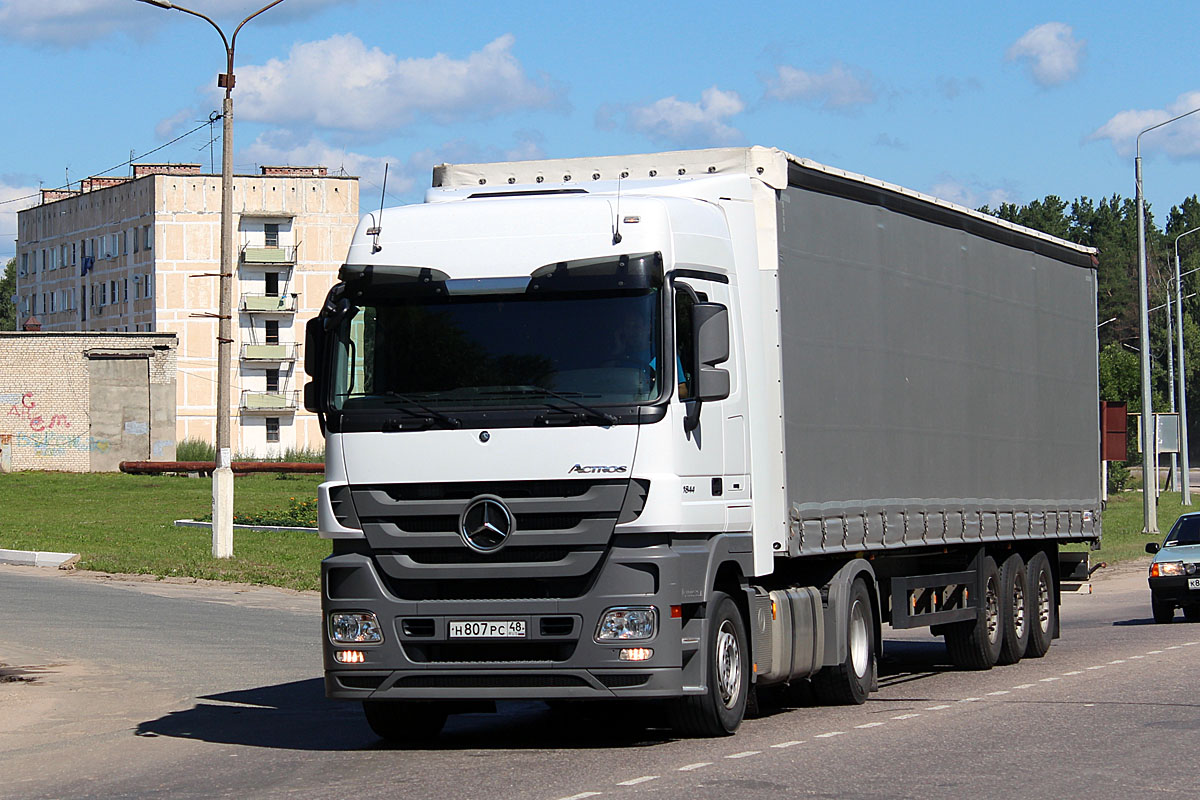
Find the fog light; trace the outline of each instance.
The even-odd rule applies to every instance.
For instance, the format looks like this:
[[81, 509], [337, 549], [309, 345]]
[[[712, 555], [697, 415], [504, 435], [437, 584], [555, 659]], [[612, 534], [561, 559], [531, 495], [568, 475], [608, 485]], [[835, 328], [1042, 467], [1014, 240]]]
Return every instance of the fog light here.
[[360, 664], [365, 662], [365, 652], [357, 650], [339, 650], [334, 652], [334, 660], [340, 663], [347, 664]]
[[336, 612], [329, 615], [329, 621], [330, 639], [335, 643], [379, 643], [383, 641], [382, 633], [376, 617], [372, 612]]
[[605, 611], [599, 622], [595, 636], [597, 641], [613, 641], [644, 640], [653, 638], [656, 632], [657, 613], [656, 608], [652, 607], [629, 607], [611, 608]]
[[653, 655], [653, 649], [649, 648], [624, 648], [619, 651], [619, 660], [624, 661], [644, 661], [650, 659]]

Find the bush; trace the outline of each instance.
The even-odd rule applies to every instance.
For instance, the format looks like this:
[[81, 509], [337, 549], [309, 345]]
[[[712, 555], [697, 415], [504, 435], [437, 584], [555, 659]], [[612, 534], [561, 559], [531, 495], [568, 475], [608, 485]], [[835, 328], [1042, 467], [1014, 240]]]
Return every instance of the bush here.
[[[298, 499], [290, 496], [287, 509], [245, 513], [234, 513], [233, 524], [242, 525], [316, 528], [318, 524], [317, 519], [317, 507], [315, 499]], [[212, 521], [211, 513], [197, 518], [202, 521]]]
[[1108, 466], [1107, 479], [1107, 484], [1109, 493], [1119, 493], [1125, 491], [1130, 478], [1130, 471], [1124, 462], [1110, 462]]
[[189, 438], [177, 443], [176, 461], [187, 461], [215, 463], [216, 454], [214, 445], [201, 439]]

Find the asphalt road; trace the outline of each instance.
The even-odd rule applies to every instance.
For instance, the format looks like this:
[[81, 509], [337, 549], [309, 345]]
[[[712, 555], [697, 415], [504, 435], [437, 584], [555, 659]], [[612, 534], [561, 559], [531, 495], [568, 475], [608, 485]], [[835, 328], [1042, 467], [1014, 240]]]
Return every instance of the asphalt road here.
[[629, 708], [551, 709], [536, 703], [502, 703], [497, 714], [454, 717], [441, 737], [421, 751], [392, 750], [373, 737], [356, 706], [324, 700], [320, 677], [318, 600], [315, 596], [264, 589], [104, 578], [29, 568], [0, 567], [0, 741], [0, 797], [147, 797], [518, 798], [522, 800], [672, 798], [836, 797], [840, 798], [1193, 796], [1200, 753], [1200, 624], [1152, 625], [1142, 564], [1097, 577], [1094, 594], [1064, 596], [1063, 631], [1047, 657], [975, 674], [949, 669], [941, 641], [921, 631], [887, 632], [880, 689], [864, 707], [806, 707], [803, 697], [778, 697], [730, 739], [680, 740]]

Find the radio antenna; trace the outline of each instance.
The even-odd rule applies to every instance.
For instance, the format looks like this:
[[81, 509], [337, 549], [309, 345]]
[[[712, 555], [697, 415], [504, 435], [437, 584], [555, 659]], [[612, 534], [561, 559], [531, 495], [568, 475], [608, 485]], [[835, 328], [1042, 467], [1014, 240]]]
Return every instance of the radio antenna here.
[[623, 238], [619, 231], [620, 215], [621, 181], [626, 173], [622, 171], [618, 175], [618, 182], [616, 204], [616, 212], [613, 227], [613, 232], [612, 243], [614, 246], [620, 244]]
[[378, 242], [378, 238], [381, 232], [383, 212], [385, 203], [386, 193], [386, 187], [389, 164], [385, 161], [385, 169], [381, 191], [381, 198], [379, 214], [375, 225], [367, 230], [367, 235], [373, 235], [372, 254], [379, 252], [382, 249]]

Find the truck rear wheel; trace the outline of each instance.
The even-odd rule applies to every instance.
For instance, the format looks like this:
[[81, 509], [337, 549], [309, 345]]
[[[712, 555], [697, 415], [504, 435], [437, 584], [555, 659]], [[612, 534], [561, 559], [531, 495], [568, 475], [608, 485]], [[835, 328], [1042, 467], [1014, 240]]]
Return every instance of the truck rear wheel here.
[[869, 591], [865, 582], [861, 578], [855, 580], [850, 591], [846, 624], [847, 658], [842, 664], [825, 667], [812, 678], [812, 687], [821, 703], [832, 705], [852, 705], [863, 704], [867, 700], [873, 681], [876, 655], [875, 651], [874, 620]]
[[1038, 552], [1029, 561], [1027, 565], [1029, 592], [1030, 624], [1030, 633], [1025, 655], [1030, 658], [1040, 658], [1048, 652], [1057, 626], [1058, 607], [1055, 594], [1055, 586], [1049, 560], [1044, 552]]
[[712, 612], [707, 622], [705, 649], [708, 679], [705, 693], [676, 699], [671, 706], [671, 721], [674, 729], [684, 736], [711, 737], [730, 735], [736, 731], [744, 717], [750, 688], [750, 673], [749, 652], [745, 625], [739, 609], [729, 596], [721, 592], [714, 592], [709, 603]]
[[1000, 572], [993, 558], [987, 556], [982, 559], [980, 567], [980, 584], [983, 588], [983, 596], [978, 599], [981, 604], [982, 613], [976, 621], [954, 623], [946, 627], [945, 639], [951, 662], [959, 668], [973, 670], [987, 670], [997, 663], [1000, 656], [1003, 640], [1001, 588]]
[[1019, 554], [1012, 554], [1004, 561], [1000, 572], [1001, 606], [1003, 638], [998, 664], [1015, 664], [1025, 655], [1029, 638], [1028, 587], [1027, 571], [1023, 560]]
[[447, 718], [447, 711], [440, 704], [420, 702], [365, 700], [362, 705], [368, 723], [373, 732], [381, 738], [391, 743], [412, 745], [427, 742], [439, 733], [444, 726]]

